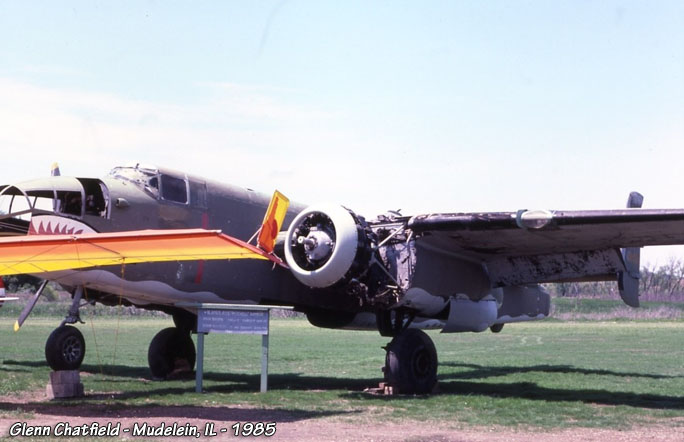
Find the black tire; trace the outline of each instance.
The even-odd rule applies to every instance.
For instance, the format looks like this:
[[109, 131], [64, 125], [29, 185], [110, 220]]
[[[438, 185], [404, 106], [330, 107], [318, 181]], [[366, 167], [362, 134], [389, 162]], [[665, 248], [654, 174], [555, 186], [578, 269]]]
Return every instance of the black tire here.
[[70, 326], [60, 326], [51, 333], [46, 342], [45, 351], [46, 360], [49, 366], [54, 370], [75, 370], [80, 367], [85, 355], [86, 347], [84, 338], [82, 334], [77, 328]]
[[386, 359], [384, 371], [385, 381], [391, 385], [399, 394], [428, 394], [433, 391], [437, 381], [437, 372], [438, 362], [436, 349], [430, 337], [422, 331], [417, 329], [406, 329], [394, 338], [387, 347]]
[[170, 374], [176, 370], [192, 371], [194, 367], [196, 356], [195, 347], [191, 337], [189, 331], [183, 331], [174, 327], [170, 327], [162, 330], [156, 334], [150, 344], [148, 352], [148, 363], [153, 377], [162, 379], [166, 379]]
[[494, 333], [500, 333], [502, 330], [504, 326], [504, 324], [495, 324], [491, 326], [490, 325], [490, 330]]

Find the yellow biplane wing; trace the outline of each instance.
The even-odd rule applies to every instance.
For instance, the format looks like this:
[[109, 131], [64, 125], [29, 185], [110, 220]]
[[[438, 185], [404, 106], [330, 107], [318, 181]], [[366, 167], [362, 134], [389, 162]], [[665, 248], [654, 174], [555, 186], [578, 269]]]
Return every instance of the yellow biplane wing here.
[[148, 230], [70, 235], [32, 235], [20, 237], [0, 238], [0, 275], [34, 274], [100, 266], [119, 265], [148, 262], [230, 259], [262, 259], [281, 264], [279, 259], [247, 243], [224, 234], [217, 230], [189, 229], [180, 230]]

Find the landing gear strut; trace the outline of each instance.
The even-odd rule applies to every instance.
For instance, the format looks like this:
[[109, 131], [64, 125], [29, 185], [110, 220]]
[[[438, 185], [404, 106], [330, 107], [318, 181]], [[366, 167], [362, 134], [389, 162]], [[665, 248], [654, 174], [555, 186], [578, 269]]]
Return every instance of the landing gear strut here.
[[395, 336], [386, 348], [386, 358], [384, 370], [385, 381], [394, 388], [395, 392], [402, 394], [427, 394], [433, 391], [437, 381], [437, 372], [438, 362], [436, 349], [432, 341], [426, 333], [417, 329], [405, 329]]
[[148, 363], [153, 377], [160, 379], [165, 379], [175, 372], [189, 372], [193, 370], [196, 357], [195, 347], [191, 337], [190, 330], [171, 327], [162, 330], [154, 337], [150, 344], [148, 352]]
[[376, 313], [376, 323], [381, 336], [392, 337], [397, 336], [410, 325], [414, 318], [414, 315], [398, 309], [396, 310], [387, 310]]

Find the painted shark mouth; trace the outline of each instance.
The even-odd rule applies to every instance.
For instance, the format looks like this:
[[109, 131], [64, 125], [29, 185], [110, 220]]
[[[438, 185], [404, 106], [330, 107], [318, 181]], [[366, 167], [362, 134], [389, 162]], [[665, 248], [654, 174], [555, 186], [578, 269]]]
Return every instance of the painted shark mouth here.
[[68, 218], [51, 215], [32, 216], [29, 228], [28, 235], [49, 235], [95, 233], [97, 232], [89, 226], [79, 221]]

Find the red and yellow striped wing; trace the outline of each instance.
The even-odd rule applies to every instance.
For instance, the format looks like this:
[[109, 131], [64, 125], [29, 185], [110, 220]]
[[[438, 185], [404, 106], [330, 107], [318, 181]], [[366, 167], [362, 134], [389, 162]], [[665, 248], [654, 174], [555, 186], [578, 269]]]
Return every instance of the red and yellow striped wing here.
[[117, 265], [150, 262], [226, 259], [261, 259], [281, 263], [256, 247], [216, 231], [197, 229], [184, 230], [149, 230], [73, 235], [35, 235], [20, 237], [0, 238], [0, 275], [33, 274], [99, 266]]

